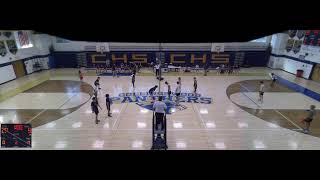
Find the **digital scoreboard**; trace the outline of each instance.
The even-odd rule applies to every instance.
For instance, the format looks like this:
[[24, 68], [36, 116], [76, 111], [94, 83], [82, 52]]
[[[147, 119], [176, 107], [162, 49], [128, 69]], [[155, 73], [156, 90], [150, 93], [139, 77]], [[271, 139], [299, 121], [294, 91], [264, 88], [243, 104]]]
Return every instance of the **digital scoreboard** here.
[[31, 124], [1, 124], [1, 148], [30, 148], [32, 147], [32, 143], [31, 139], [32, 135], [32, 128]]

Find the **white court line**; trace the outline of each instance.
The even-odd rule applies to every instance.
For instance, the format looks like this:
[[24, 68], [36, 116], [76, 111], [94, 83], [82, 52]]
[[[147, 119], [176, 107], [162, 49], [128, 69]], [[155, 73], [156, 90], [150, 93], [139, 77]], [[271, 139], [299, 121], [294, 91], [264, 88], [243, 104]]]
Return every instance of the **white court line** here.
[[128, 104], [127, 102], [125, 105], [122, 105], [118, 116], [117, 117], [112, 127], [113, 130], [114, 128], [121, 116], [121, 114], [123, 110], [124, 106], [127, 108]]
[[[39, 116], [43, 113], [49, 109], [45, 109], [43, 110], [38, 114], [28, 121], [26, 122], [29, 123], [30, 123]], [[76, 93], [70, 97], [60, 106], [59, 106], [57, 110], [58, 110], [65, 104], [71, 100], [71, 98], [75, 96], [76, 95], [78, 94]]]
[[[262, 107], [256, 103], [250, 96], [245, 94], [246, 93], [239, 91], [246, 96], [260, 108]], [[239, 83], [241, 87], [245, 88], [248, 92], [250, 92], [249, 89], [244, 86], [240, 83]]]
[[[297, 130], [302, 130], [302, 128], [292, 121], [277, 110], [275, 109], [271, 109], [274, 111], [278, 113], [279, 114], [288, 121], [296, 127], [299, 129]], [[250, 92], [249, 89], [244, 86], [240, 83], [239, 82], [240, 86], [244, 88]], [[257, 106], [261, 108], [261, 106], [260, 106], [252, 100], [249, 96], [246, 96], [250, 98], [248, 99], [251, 99], [251, 101], [253, 101]]]
[[301, 130], [303, 129], [288, 118], [281, 113], [277, 110], [273, 109], [274, 111], [278, 113], [283, 117], [290, 122], [300, 130]]
[[26, 124], [30, 123], [39, 116], [47, 110], [48, 109], [45, 109], [43, 110], [31, 119], [25, 123], [28, 123]]
[[198, 108], [195, 106], [193, 102], [192, 101], [192, 105], [194, 112], [196, 111], [199, 118], [202, 122], [203, 127], [206, 128], [206, 126], [205, 122], [202, 117], [200, 113], [199, 112]]
[[[199, 110], [196, 105], [195, 106], [193, 102], [192, 101], [192, 105], [194, 112], [195, 110], [196, 109], [198, 117], [201, 119], [202, 123], [204, 128], [206, 128], [206, 124], [201, 115], [199, 111]], [[207, 145], [209, 148], [211, 144], [208, 136], [206, 135], [205, 135], [207, 143]]]
[[66, 100], [63, 104], [58, 107], [58, 109], [59, 109], [68, 102], [75, 96], [78, 94], [81, 94], [79, 93], [74, 93], [73, 95]]

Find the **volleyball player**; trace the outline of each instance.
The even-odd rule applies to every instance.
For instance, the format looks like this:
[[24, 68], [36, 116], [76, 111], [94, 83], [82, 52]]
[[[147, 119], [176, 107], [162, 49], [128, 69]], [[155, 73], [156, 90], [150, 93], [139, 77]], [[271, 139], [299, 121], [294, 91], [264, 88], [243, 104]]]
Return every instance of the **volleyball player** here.
[[179, 100], [181, 92], [181, 85], [178, 80], [176, 90], [175, 89], [176, 100], [176, 105], [179, 105]]
[[198, 92], [197, 91], [197, 80], [195, 76], [194, 78], [194, 93]]
[[83, 74], [79, 68], [78, 74], [79, 73], [80, 82], [81, 81], [83, 81]]
[[315, 109], [315, 105], [311, 105], [310, 108], [308, 115], [304, 120], [303, 118], [303, 122], [305, 125], [305, 129], [304, 127], [303, 132], [307, 134], [310, 133], [310, 129], [309, 131], [310, 125], [311, 123], [314, 118], [316, 113]]
[[259, 100], [262, 104], [263, 102], [264, 88], [264, 82], [262, 81], [260, 81], [259, 95]]
[[149, 90], [149, 94], [151, 97], [153, 101], [154, 99], [153, 94], [157, 88], [159, 86], [156, 85], [150, 89]]
[[165, 84], [167, 85], [168, 89], [168, 91], [167, 89], [169, 100], [171, 96], [171, 86], [170, 85], [166, 80]]
[[94, 84], [97, 90], [98, 88], [100, 90], [101, 89], [100, 86], [100, 82], [99, 84], [100, 78], [99, 76], [94, 83]]
[[108, 94], [105, 95], [106, 99], [106, 105], [108, 112], [108, 117], [112, 117], [110, 112], [111, 110], [112, 99], [108, 96], [110, 95]]
[[272, 80], [271, 87], [274, 87], [274, 83], [275, 83], [277, 79], [274, 73], [271, 73], [270, 75]]
[[96, 89], [94, 89], [93, 92], [94, 97], [98, 100], [98, 96], [97, 98], [98, 94], [98, 90]]
[[117, 73], [116, 72], [116, 68], [114, 63], [112, 66], [112, 73], [113, 77], [115, 77]]
[[134, 89], [135, 87], [135, 73], [133, 73], [132, 76], [132, 83]]
[[99, 104], [96, 98], [94, 96], [91, 103], [92, 112], [93, 111], [96, 115], [95, 121], [97, 125], [99, 121], [100, 123], [100, 120], [98, 120], [98, 116], [99, 112], [98, 106], [102, 111], [102, 109]]

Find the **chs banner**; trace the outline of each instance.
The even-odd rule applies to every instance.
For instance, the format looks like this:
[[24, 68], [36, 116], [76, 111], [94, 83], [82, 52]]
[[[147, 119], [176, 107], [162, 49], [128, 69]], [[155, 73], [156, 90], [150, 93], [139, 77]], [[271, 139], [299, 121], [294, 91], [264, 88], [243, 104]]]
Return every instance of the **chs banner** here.
[[[219, 52], [221, 53], [207, 51], [201, 52], [164, 52], [165, 63], [181, 66], [191, 66], [198, 65], [201, 67], [208, 64], [212, 65], [229, 64], [233, 65], [236, 58], [236, 52]], [[93, 67], [96, 65], [105, 65], [107, 60], [117, 65], [130, 62], [140, 63], [143, 65], [145, 65], [156, 61], [156, 52], [110, 52], [105, 54], [97, 53], [88, 53], [87, 56], [88, 67]], [[245, 56], [244, 58], [246, 63], [253, 66], [265, 66], [268, 60], [268, 53], [265, 51], [251, 51], [245, 52]]]
[[[202, 66], [206, 64], [228, 64], [230, 61], [231, 55], [227, 53], [223, 53], [201, 52], [164, 52], [164, 59], [165, 63], [184, 66], [187, 65], [187, 66], [192, 65], [197, 65]], [[144, 64], [148, 64], [156, 61], [156, 52], [111, 52], [108, 54], [101, 54], [93, 53], [88, 56], [89, 64], [94, 65], [105, 64], [107, 59], [111, 61], [112, 63], [117, 64], [133, 62], [138, 63]]]
[[[237, 51], [212, 52], [208, 51], [190, 51], [186, 52], [178, 51], [167, 51], [163, 52], [164, 56], [164, 62], [169, 64], [171, 63], [178, 66], [193, 66], [198, 65], [201, 67], [208, 64], [213, 66], [217, 66], [221, 64], [229, 64], [233, 65], [236, 60], [237, 62]], [[80, 52], [81, 54], [86, 53], [86, 67], [90, 68], [98, 65], [105, 66], [107, 62], [119, 65], [122, 63], [131, 63], [129, 62], [141, 63], [141, 65], [145, 65], [156, 62], [156, 56], [158, 52], [154, 51], [113, 51], [109, 52], [102, 53], [94, 52]], [[269, 58], [269, 53], [266, 51], [241, 51], [245, 54], [243, 63], [253, 66], [266, 66]], [[77, 56], [79, 52], [55, 52], [54, 57], [55, 62], [58, 67], [72, 68], [77, 66], [78, 62]]]

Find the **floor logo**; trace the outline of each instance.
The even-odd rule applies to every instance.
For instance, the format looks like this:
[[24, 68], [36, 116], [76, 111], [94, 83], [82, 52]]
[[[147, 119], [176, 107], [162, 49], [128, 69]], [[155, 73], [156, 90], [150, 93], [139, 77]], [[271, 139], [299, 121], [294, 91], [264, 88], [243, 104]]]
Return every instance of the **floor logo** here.
[[181, 111], [188, 108], [180, 103], [184, 103], [194, 103], [211, 104], [212, 102], [212, 98], [208, 97], [202, 97], [201, 94], [195, 93], [181, 93], [179, 100], [179, 104], [177, 106], [176, 101], [176, 96], [172, 95], [169, 98], [168, 93], [164, 92], [157, 92], [152, 95], [154, 96], [152, 96], [147, 92], [137, 92], [133, 93], [120, 93], [118, 97], [112, 97], [113, 102], [116, 103], [135, 103], [140, 106], [147, 109], [152, 110], [153, 104], [153, 98], [157, 100], [159, 96], [163, 96], [163, 102], [165, 102], [168, 108], [166, 113], [169, 114], [173, 113], [177, 111]]

